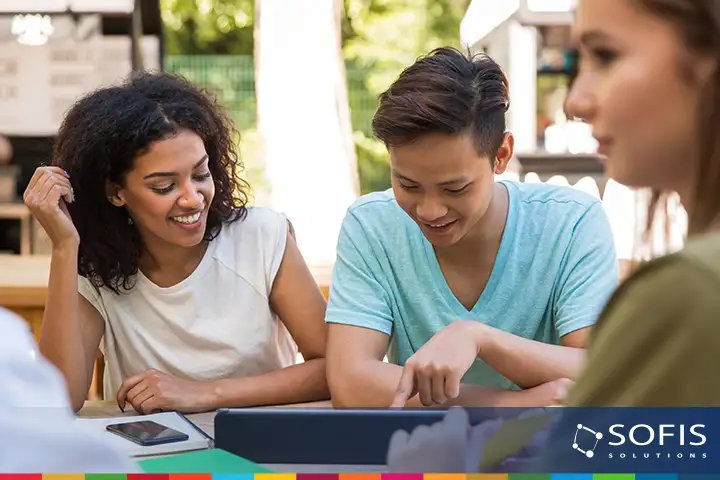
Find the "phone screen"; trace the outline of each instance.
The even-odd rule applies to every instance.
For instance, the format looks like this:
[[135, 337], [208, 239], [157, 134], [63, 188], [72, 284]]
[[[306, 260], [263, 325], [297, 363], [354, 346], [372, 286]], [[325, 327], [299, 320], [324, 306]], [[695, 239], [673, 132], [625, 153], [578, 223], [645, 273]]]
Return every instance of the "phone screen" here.
[[107, 429], [112, 432], [144, 445], [154, 445], [173, 442], [183, 441], [189, 439], [188, 435], [152, 421], [139, 421], [108, 425]]

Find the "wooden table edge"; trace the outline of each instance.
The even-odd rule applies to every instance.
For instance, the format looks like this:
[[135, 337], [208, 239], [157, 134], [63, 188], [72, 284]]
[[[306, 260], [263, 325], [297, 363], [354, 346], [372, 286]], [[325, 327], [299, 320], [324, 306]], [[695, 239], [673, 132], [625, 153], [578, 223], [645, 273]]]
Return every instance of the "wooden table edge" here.
[[0, 305], [12, 308], [44, 308], [46, 300], [47, 290], [47, 286], [12, 286], [2, 285], [0, 288]]
[[[110, 401], [97, 401], [87, 400], [77, 414], [77, 418], [119, 418], [137, 416], [141, 416], [131, 408], [123, 413], [119, 408], [116, 402]], [[216, 415], [216, 411], [212, 411], [203, 413], [183, 414], [192, 422], [210, 436], [214, 439], [214, 420]], [[253, 407], [251, 408], [333, 408], [330, 400], [309, 402], [281, 405], [276, 405]]]

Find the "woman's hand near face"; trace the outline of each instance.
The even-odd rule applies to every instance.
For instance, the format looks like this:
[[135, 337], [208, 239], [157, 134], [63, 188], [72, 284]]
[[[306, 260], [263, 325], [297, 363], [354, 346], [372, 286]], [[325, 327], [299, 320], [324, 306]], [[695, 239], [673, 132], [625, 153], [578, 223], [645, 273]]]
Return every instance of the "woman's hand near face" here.
[[79, 242], [79, 235], [68, 212], [66, 204], [73, 202], [73, 189], [67, 173], [59, 167], [39, 167], [34, 173], [24, 194], [24, 202], [49, 236], [55, 249], [65, 245], [77, 246]]

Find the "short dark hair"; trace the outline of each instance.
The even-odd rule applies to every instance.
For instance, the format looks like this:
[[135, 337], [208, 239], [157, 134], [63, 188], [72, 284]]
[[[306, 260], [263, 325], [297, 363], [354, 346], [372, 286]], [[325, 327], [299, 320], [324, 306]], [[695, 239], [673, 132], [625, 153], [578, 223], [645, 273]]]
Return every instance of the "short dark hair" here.
[[372, 122], [373, 134], [388, 147], [405, 145], [426, 134], [437, 133], [453, 134], [468, 133], [474, 137], [478, 155], [490, 156], [492, 162], [502, 144], [506, 129], [505, 114], [509, 105], [508, 81], [501, 67], [485, 53], [467, 55], [454, 48], [442, 46], [422, 57], [403, 71], [389, 89], [380, 95], [378, 107]]
[[132, 75], [120, 85], [103, 88], [86, 95], [74, 104], [65, 117], [59, 129], [53, 149], [52, 163], [69, 172], [75, 200], [67, 206], [80, 238], [78, 273], [89, 279], [96, 288], [106, 287], [116, 293], [131, 288], [131, 282], [136, 274], [143, 246], [137, 227], [130, 222], [128, 212], [111, 204], [107, 196], [106, 184], [124, 185], [126, 175], [132, 168], [136, 158], [149, 150], [153, 143], [173, 137], [182, 131], [192, 131], [203, 140], [209, 159], [208, 164], [215, 186], [215, 195], [209, 209], [205, 239], [212, 240], [220, 231], [223, 224], [243, 218], [246, 212], [248, 184], [238, 176], [242, 168], [236, 144], [236, 130], [224, 110], [210, 93], [174, 74], [146, 72]]

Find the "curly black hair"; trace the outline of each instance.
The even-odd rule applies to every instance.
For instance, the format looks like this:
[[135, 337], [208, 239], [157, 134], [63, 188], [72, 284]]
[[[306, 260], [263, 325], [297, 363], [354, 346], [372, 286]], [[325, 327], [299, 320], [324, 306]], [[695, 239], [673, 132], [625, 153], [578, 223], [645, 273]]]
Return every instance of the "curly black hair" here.
[[138, 261], [144, 247], [136, 226], [130, 222], [127, 210], [110, 204], [106, 188], [108, 184], [124, 185], [126, 173], [133, 168], [135, 158], [148, 151], [153, 143], [170, 138], [182, 131], [191, 131], [202, 138], [209, 158], [209, 166], [215, 186], [215, 195], [209, 209], [205, 241], [216, 238], [223, 225], [243, 218], [246, 214], [249, 186], [239, 175], [243, 168], [236, 143], [239, 136], [233, 124], [214, 95], [177, 75], [161, 72], [143, 72], [132, 75], [120, 85], [99, 89], [83, 97], [72, 106], [61, 124], [53, 147], [52, 164], [69, 172], [75, 198], [67, 207], [80, 236], [78, 274], [89, 279], [96, 288], [108, 288], [117, 294], [131, 289], [138, 270]]

